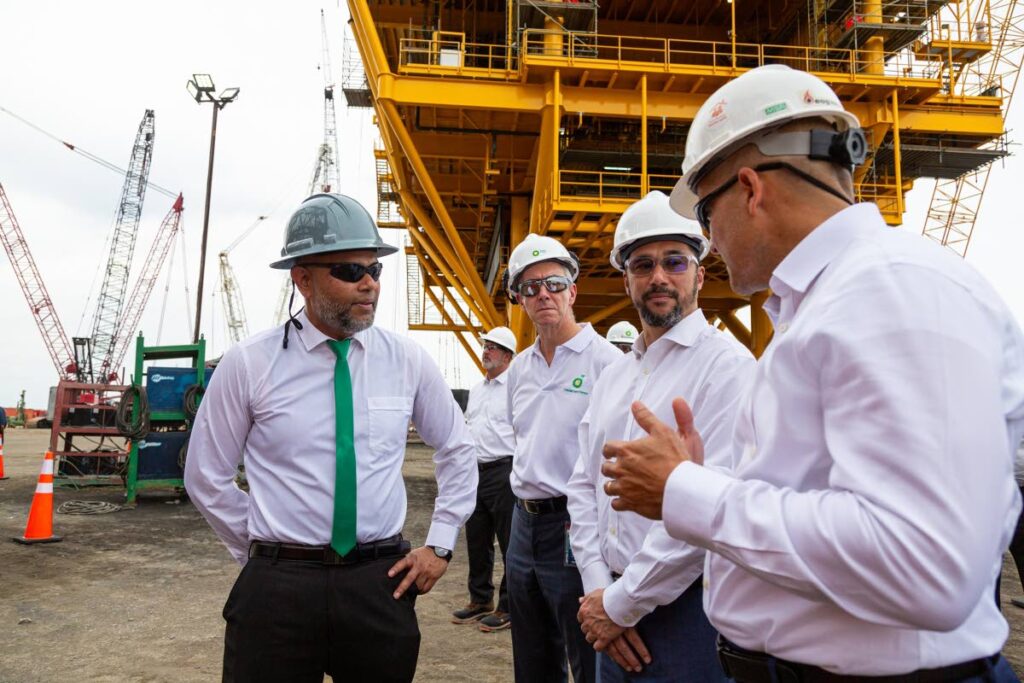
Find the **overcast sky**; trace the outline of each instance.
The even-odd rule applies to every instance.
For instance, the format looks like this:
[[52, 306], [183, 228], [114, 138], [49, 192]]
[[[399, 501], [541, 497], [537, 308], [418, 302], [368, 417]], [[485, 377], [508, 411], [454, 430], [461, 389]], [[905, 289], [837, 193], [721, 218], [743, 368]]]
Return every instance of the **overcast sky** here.
[[[265, 265], [277, 257], [286, 218], [306, 194], [322, 130], [322, 97], [320, 9], [327, 11], [335, 77], [340, 80], [346, 9], [333, 2], [104, 2], [6, 2], [0, 4], [0, 105], [99, 157], [126, 168], [137, 127], [147, 107], [156, 111], [156, 136], [150, 181], [185, 194], [185, 243], [191, 298], [195, 295], [211, 115], [210, 105], [196, 105], [184, 87], [191, 73], [210, 72], [219, 88], [239, 86], [240, 97], [220, 113], [207, 262], [203, 330], [215, 356], [229, 345], [219, 293], [217, 255], [261, 215], [269, 216], [230, 256], [243, 293], [251, 332], [270, 327], [282, 276]], [[69, 337], [89, 334], [106, 251], [123, 179], [0, 112], [0, 177]], [[1019, 263], [1024, 244], [1019, 198], [1024, 166], [1014, 157], [993, 172], [967, 260], [985, 272], [1019, 319], [1024, 319], [1024, 284]], [[56, 374], [5, 254], [0, 260], [0, 359], [0, 405], [13, 405], [24, 388], [29, 407], [43, 407]], [[339, 97], [338, 124], [343, 189], [375, 212], [375, 181], [372, 148], [377, 135], [368, 111], [347, 111]], [[181, 253], [176, 246], [168, 296], [166, 266], [140, 324], [149, 343], [156, 343], [162, 305], [167, 304], [160, 343], [190, 342], [192, 319], [187, 316]], [[377, 323], [397, 330], [405, 326], [404, 256], [387, 257]], [[467, 387], [480, 377], [451, 335], [415, 335], [440, 362], [452, 385]], [[150, 189], [147, 195], [136, 248], [135, 273], [172, 200]], [[905, 228], [919, 233], [933, 183], [921, 180], [909, 197]], [[1020, 131], [1023, 105], [1018, 102], [1008, 127]], [[394, 231], [384, 238], [397, 243]]]

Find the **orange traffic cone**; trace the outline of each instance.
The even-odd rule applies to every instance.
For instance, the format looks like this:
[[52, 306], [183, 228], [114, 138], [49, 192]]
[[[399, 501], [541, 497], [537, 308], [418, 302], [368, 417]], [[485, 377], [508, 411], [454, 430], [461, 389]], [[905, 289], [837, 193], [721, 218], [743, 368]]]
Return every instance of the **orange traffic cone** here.
[[46, 451], [39, 479], [30, 510], [25, 533], [23, 537], [15, 537], [11, 540], [24, 544], [51, 543], [63, 540], [52, 533], [53, 502], [53, 483], [54, 457], [52, 451]]
[[0, 433], [0, 480], [8, 479], [4, 472], [3, 447], [3, 437]]

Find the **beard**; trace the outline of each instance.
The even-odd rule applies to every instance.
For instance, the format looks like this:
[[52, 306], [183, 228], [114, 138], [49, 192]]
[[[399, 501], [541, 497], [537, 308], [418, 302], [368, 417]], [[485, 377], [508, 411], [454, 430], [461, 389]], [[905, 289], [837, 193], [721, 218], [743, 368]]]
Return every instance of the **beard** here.
[[361, 319], [354, 318], [351, 314], [351, 304], [342, 304], [325, 297], [314, 296], [308, 303], [317, 317], [325, 324], [347, 336], [360, 332], [372, 326], [374, 321], [375, 309], [368, 317]]
[[[665, 329], [673, 327], [684, 318], [684, 303], [687, 310], [695, 309], [698, 292], [698, 286], [695, 278], [691, 294], [685, 301], [681, 301], [679, 292], [666, 286], [654, 286], [644, 292], [639, 302], [634, 301], [644, 323], [652, 327]], [[645, 303], [647, 299], [656, 294], [667, 295], [675, 300], [675, 304], [671, 310], [663, 314], [658, 314], [648, 309]]]
[[481, 364], [485, 370], [492, 370], [499, 366], [500, 366], [500, 362], [497, 362], [491, 359], [481, 358]]

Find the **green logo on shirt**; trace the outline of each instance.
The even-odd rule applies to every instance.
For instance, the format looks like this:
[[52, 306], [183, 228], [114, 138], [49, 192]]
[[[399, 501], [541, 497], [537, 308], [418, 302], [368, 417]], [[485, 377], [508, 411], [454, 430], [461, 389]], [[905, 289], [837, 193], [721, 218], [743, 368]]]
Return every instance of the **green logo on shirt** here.
[[571, 381], [571, 387], [566, 387], [564, 391], [571, 393], [576, 393], [586, 395], [590, 393], [581, 389], [585, 382], [585, 374], [581, 374]]

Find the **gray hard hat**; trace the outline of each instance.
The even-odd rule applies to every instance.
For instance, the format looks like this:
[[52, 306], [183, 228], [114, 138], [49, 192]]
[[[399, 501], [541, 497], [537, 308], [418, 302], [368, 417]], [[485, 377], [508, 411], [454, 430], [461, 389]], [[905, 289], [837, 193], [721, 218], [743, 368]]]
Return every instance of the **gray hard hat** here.
[[399, 249], [384, 242], [373, 219], [364, 207], [351, 197], [334, 193], [321, 193], [308, 197], [288, 220], [284, 238], [285, 245], [281, 250], [281, 259], [270, 264], [271, 269], [289, 269], [294, 266], [299, 258], [311, 255], [343, 251], [374, 250], [379, 257], [395, 253]]

